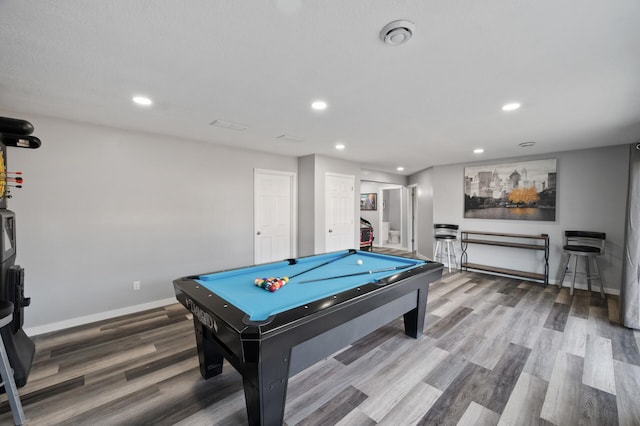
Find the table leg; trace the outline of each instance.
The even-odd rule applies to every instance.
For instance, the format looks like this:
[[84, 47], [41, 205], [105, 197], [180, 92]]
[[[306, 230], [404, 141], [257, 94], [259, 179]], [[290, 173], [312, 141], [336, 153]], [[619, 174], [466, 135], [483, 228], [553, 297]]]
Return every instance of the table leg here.
[[287, 379], [268, 385], [263, 384], [259, 385], [245, 375], [243, 378], [244, 389], [247, 411], [248, 421], [249, 425], [281, 425], [283, 421], [286, 397]]
[[[246, 364], [243, 374], [243, 380], [248, 420], [249, 425], [283, 425], [284, 412], [288, 382], [290, 350], [285, 350], [279, 345], [264, 345], [259, 349], [261, 352], [260, 361]], [[252, 343], [247, 342], [244, 350], [248, 350], [247, 346], [253, 346]], [[272, 346], [271, 348], [264, 346]]]
[[424, 327], [428, 290], [428, 285], [424, 288], [418, 289], [418, 306], [414, 309], [408, 312], [403, 315], [404, 320], [405, 334], [411, 337], [416, 338], [422, 335]]
[[214, 342], [213, 337], [210, 330], [205, 327], [200, 321], [195, 318], [193, 320], [194, 324], [198, 355], [201, 375], [204, 379], [208, 379], [214, 376], [221, 374], [223, 366], [224, 359]]

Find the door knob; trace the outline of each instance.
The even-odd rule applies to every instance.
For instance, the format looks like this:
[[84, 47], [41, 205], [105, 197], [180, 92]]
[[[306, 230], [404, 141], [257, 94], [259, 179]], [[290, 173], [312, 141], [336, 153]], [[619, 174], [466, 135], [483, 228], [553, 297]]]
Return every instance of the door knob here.
[[257, 231], [257, 235], [261, 235], [261, 232], [259, 231]]
[[328, 232], [331, 233], [333, 232], [332, 229], [329, 229]]

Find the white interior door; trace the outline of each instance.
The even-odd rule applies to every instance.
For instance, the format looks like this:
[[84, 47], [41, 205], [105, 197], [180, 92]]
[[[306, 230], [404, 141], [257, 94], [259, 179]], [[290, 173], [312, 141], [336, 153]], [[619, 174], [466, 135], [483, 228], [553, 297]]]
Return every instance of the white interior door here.
[[354, 248], [355, 242], [355, 233], [354, 214], [355, 196], [354, 192], [355, 176], [340, 175], [327, 173], [325, 180], [325, 224], [326, 228], [325, 247], [326, 252]]
[[254, 260], [256, 264], [281, 260], [295, 257], [295, 173], [255, 169], [254, 175]]

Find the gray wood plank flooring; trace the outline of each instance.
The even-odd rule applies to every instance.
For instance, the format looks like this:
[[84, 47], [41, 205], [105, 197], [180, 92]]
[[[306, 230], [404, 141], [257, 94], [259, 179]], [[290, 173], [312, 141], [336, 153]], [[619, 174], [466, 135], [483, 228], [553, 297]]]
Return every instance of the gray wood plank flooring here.
[[[578, 290], [572, 298], [565, 289], [501, 277], [466, 272], [447, 274], [430, 288], [424, 336], [414, 340], [404, 335], [401, 318], [291, 378], [285, 411], [286, 425], [619, 425], [640, 425], [640, 333], [621, 326], [617, 321], [617, 297], [602, 300], [599, 294]], [[37, 354], [27, 385], [19, 389], [28, 425], [236, 425], [247, 424], [241, 377], [227, 362], [221, 375], [205, 382], [199, 373], [191, 315], [178, 303], [165, 307], [35, 337]], [[0, 394], [0, 425], [13, 423], [5, 395]]]

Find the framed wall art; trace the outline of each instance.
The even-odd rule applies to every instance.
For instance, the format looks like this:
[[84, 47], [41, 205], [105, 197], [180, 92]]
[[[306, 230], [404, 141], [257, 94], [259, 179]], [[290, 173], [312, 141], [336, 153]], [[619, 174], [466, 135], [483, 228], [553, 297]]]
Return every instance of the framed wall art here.
[[363, 194], [360, 194], [360, 210], [377, 210], [377, 194], [375, 193], [367, 193]]
[[520, 162], [468, 167], [464, 168], [464, 218], [516, 220], [556, 221], [556, 184], [557, 178], [556, 159], [546, 159]]

